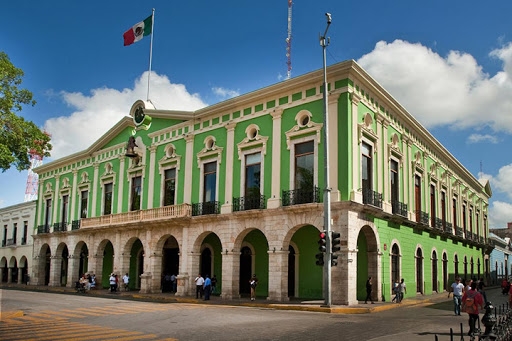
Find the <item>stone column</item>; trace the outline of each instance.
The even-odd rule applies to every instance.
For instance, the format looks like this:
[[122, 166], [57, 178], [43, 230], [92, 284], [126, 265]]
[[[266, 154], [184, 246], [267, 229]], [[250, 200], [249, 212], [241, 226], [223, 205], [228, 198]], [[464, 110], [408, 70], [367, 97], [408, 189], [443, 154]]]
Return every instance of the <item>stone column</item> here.
[[194, 154], [193, 150], [194, 142], [194, 134], [189, 134], [185, 136], [186, 146], [185, 162], [184, 189], [183, 187], [184, 195], [183, 202], [186, 203], [191, 204], [192, 180], [192, 176], [193, 172], [192, 167]]
[[188, 272], [184, 272], [177, 275], [177, 291], [174, 296], [184, 296], [189, 295], [189, 289], [188, 291], [189, 285], [189, 280], [190, 278]]
[[23, 274], [23, 272], [21, 268], [18, 268], [18, 274], [17, 283], [20, 284], [26, 284], [22, 281], [24, 281]]
[[269, 274], [268, 295], [267, 300], [284, 301], [289, 301], [288, 292], [288, 256], [289, 252], [288, 250], [284, 251], [280, 250], [278, 251], [270, 250], [268, 251], [269, 257]]
[[352, 149], [351, 153], [352, 165], [352, 178], [351, 185], [352, 187], [350, 196], [352, 200], [357, 202], [362, 203], [362, 192], [359, 190], [361, 186], [360, 177], [360, 169], [361, 165], [360, 160], [360, 138], [359, 133], [358, 110], [358, 105], [362, 99], [360, 95], [354, 92], [350, 94], [351, 106], [351, 115], [352, 137]]
[[10, 267], [9, 266], [8, 271], [7, 283], [12, 283], [12, 275], [13, 269], [14, 268]]
[[[200, 271], [200, 263], [201, 253], [192, 251], [191, 250], [189, 258], [190, 260], [189, 286], [188, 291], [193, 295], [195, 295], [196, 289], [196, 287], [194, 279], [196, 278]], [[204, 278], [204, 276], [206, 274], [202, 274]]]
[[162, 252], [154, 252], [151, 254], [149, 258], [150, 262], [150, 270], [153, 275], [152, 278], [151, 282], [150, 287], [151, 292], [160, 292], [162, 291], [161, 287], [162, 271], [162, 260], [163, 256]]
[[49, 282], [48, 286], [60, 286], [61, 276], [61, 269], [62, 257], [60, 256], [51, 256], [50, 261], [50, 275]]
[[152, 145], [148, 148], [150, 152], [149, 177], [149, 179], [147, 193], [148, 202], [147, 205], [148, 205], [147, 209], [148, 209], [154, 208], [153, 201], [155, 187], [154, 189], [155, 176], [156, 156], [157, 147], [156, 145]]
[[[99, 171], [99, 165], [96, 161], [93, 164], [94, 169], [92, 187], [92, 204], [92, 208], [90, 211], [90, 217], [96, 217], [97, 215], [97, 208], [98, 210], [97, 201], [97, 197], [98, 189], [99, 183], [98, 185]], [[103, 208], [99, 207], [100, 214], [101, 216], [102, 209]]]
[[239, 282], [240, 252], [222, 252], [222, 288], [221, 297], [224, 299], [228, 299], [239, 298]]
[[82, 274], [78, 274], [79, 265], [80, 261], [80, 257], [78, 255], [78, 257], [74, 255], [70, 255], [69, 257], [68, 266], [69, 272], [68, 270], [67, 277], [67, 287], [73, 287], [75, 286], [75, 282], [79, 280], [79, 276], [83, 275]]

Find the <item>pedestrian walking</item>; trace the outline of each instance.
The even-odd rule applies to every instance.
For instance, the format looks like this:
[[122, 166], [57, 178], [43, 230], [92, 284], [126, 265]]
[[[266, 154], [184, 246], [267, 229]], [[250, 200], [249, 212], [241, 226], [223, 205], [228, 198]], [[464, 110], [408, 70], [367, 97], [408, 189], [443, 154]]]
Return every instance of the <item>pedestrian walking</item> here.
[[476, 281], [472, 281], [470, 288], [467, 292], [465, 292], [462, 298], [462, 310], [468, 313], [469, 319], [468, 321], [469, 325], [469, 330], [468, 335], [473, 336], [477, 332], [475, 324], [479, 317], [479, 309], [483, 309], [484, 303], [482, 295], [477, 291], [477, 285]]
[[129, 276], [127, 272], [122, 278], [123, 282], [124, 290], [127, 291], [129, 290]]
[[252, 278], [249, 280], [250, 288], [251, 297], [251, 301], [254, 301], [256, 296], [255, 293], [256, 288], [258, 284], [258, 280], [256, 276], [256, 274], [254, 274]]
[[199, 275], [195, 278], [196, 290], [196, 299], [204, 297], [203, 296], [203, 291], [204, 279], [201, 274], [197, 274]]
[[[462, 294], [464, 290], [464, 286], [461, 282], [461, 281], [460, 277], [457, 277], [454, 282], [451, 286], [451, 291], [453, 295], [454, 309], [455, 316], [456, 315], [461, 315]], [[448, 296], [449, 297], [450, 296], [450, 292], [449, 291]]]
[[400, 281], [397, 279], [396, 279], [393, 285], [393, 292], [395, 295], [391, 302], [394, 302], [399, 303], [400, 289]]
[[177, 276], [173, 273], [170, 278], [171, 282], [171, 291], [172, 293], [176, 293], [177, 291]]
[[487, 302], [487, 298], [485, 290], [485, 285], [483, 277], [482, 276], [478, 282], [477, 290], [482, 296], [484, 300], [484, 304], [488, 303]]
[[400, 304], [404, 297], [404, 294], [406, 294], [406, 285], [403, 278], [402, 278], [400, 283], [399, 286], [399, 295], [398, 304], [399, 302]]
[[365, 304], [367, 304], [367, 301], [370, 300], [372, 305], [373, 304], [374, 304], [373, 300], [371, 296], [372, 292], [372, 278], [370, 275], [368, 279], [366, 282], [366, 289], [367, 295], [365, 299]]
[[210, 300], [211, 286], [211, 280], [208, 274], [207, 274], [205, 279], [204, 282], [203, 288], [204, 292], [204, 300]]

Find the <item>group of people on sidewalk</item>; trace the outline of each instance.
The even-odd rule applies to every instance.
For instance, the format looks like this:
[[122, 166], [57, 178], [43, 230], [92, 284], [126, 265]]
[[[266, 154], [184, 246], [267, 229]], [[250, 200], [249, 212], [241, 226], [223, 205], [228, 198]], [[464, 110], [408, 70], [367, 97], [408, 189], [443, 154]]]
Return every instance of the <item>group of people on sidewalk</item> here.
[[[112, 272], [109, 278], [110, 292], [116, 292], [120, 290], [118, 275]], [[129, 282], [130, 278], [127, 272], [122, 278], [122, 282], [124, 291], [128, 291], [129, 289]]]
[[194, 281], [196, 285], [196, 299], [201, 298], [202, 298], [204, 294], [204, 300], [210, 300], [210, 296], [215, 293], [216, 289], [217, 281], [216, 275], [214, 275], [211, 279], [208, 274], [207, 274], [205, 278], [203, 278], [201, 274], [198, 274]]
[[[401, 303], [404, 297], [404, 293], [407, 293], [406, 289], [406, 285], [404, 280], [403, 278], [399, 281], [397, 278], [396, 280], [393, 287], [393, 292], [395, 293], [395, 297], [392, 300], [392, 302]], [[364, 303], [367, 304], [369, 300], [373, 305], [374, 303], [372, 296], [373, 286], [372, 278], [370, 275], [368, 279], [366, 282], [366, 292], [367, 294]]]
[[468, 335], [474, 335], [476, 332], [476, 321], [478, 320], [480, 311], [482, 310], [487, 302], [487, 299], [485, 291], [485, 284], [483, 278], [479, 280], [473, 279], [467, 280], [464, 284], [461, 278], [457, 277], [451, 287], [448, 297], [450, 296], [450, 292], [453, 294], [454, 310], [455, 315], [461, 315], [461, 312], [466, 312], [468, 315], [469, 330]]

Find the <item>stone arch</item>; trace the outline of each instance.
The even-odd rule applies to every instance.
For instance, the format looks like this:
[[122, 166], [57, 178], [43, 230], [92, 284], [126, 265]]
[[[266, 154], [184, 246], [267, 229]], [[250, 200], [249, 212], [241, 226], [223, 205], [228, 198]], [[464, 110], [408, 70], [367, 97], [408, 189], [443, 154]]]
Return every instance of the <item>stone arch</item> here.
[[415, 254], [415, 270], [416, 292], [419, 293], [424, 294], [423, 280], [424, 278], [424, 254], [422, 246], [418, 244], [416, 247]]
[[357, 300], [364, 300], [366, 296], [365, 284], [369, 277], [371, 276], [373, 280], [373, 286], [376, 290], [372, 290], [372, 300], [378, 300], [380, 290], [379, 275], [380, 274], [379, 267], [379, 243], [377, 237], [378, 235], [374, 227], [369, 225], [363, 225], [358, 233], [357, 244], [357, 275], [356, 279], [357, 283]]
[[18, 281], [18, 262], [15, 256], [12, 256], [9, 261], [10, 275], [8, 281], [12, 283], [17, 283]]
[[7, 282], [8, 274], [8, 262], [6, 256], [2, 257], [0, 262], [1, 270], [1, 282]]
[[95, 250], [92, 254], [96, 261], [96, 267], [95, 271], [96, 279], [96, 285], [102, 288], [109, 288], [109, 279], [110, 275], [114, 270], [114, 263], [115, 251], [113, 243], [108, 239], [103, 239], [98, 245]]
[[140, 238], [134, 236], [129, 239], [122, 248], [121, 259], [122, 257], [121, 268], [118, 272], [114, 271], [118, 276], [127, 272], [130, 278], [130, 288], [133, 289], [141, 289], [141, 275], [149, 271], [149, 262], [145, 261], [146, 256], [145, 251], [146, 253], [145, 247]]
[[438, 262], [439, 260], [437, 251], [435, 247], [433, 247], [431, 251], [431, 267], [432, 279], [432, 291], [435, 292], [439, 292], [440, 282], [439, 284], [438, 275]]
[[24, 284], [28, 284], [30, 280], [29, 276], [28, 265], [28, 261], [27, 257], [23, 255], [20, 259], [19, 261], [19, 265], [18, 265], [21, 272], [19, 279]]

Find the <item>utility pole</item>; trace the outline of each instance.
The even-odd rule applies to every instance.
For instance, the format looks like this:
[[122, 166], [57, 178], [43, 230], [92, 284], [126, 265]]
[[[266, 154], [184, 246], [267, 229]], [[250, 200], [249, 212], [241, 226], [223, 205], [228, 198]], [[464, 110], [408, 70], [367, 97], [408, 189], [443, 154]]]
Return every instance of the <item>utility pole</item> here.
[[320, 38], [320, 45], [322, 46], [323, 56], [323, 95], [324, 117], [324, 180], [325, 184], [324, 197], [324, 229], [327, 238], [324, 265], [324, 289], [325, 299], [324, 303], [326, 307], [331, 307], [331, 258], [332, 254], [331, 235], [331, 191], [329, 177], [329, 165], [328, 120], [328, 90], [326, 68], [326, 48], [330, 42], [330, 38], [326, 38], [327, 32], [331, 23], [331, 13], [325, 13], [327, 21], [327, 26], [324, 33]]

